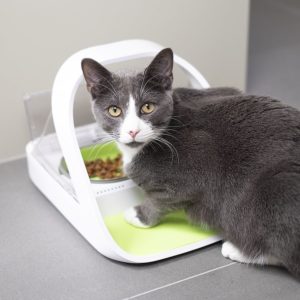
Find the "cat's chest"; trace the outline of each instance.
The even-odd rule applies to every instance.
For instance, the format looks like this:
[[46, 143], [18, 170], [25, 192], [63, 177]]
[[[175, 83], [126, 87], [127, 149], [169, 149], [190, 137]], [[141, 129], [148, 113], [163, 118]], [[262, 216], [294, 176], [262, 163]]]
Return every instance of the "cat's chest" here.
[[171, 159], [169, 162], [167, 156], [164, 156], [164, 152], [157, 155], [154, 153], [147, 153], [142, 151], [132, 159], [130, 163], [125, 166], [125, 172], [128, 177], [135, 181], [136, 184], [147, 190], [147, 189], [158, 186], [162, 186], [166, 184], [170, 181], [170, 174], [174, 173], [176, 166], [172, 164]]
[[138, 146], [136, 147], [130, 147], [121, 143], [118, 143], [118, 146], [121, 152], [122, 152], [123, 166], [126, 173], [127, 166], [128, 167], [134, 158], [139, 152], [141, 149], [142, 148]]

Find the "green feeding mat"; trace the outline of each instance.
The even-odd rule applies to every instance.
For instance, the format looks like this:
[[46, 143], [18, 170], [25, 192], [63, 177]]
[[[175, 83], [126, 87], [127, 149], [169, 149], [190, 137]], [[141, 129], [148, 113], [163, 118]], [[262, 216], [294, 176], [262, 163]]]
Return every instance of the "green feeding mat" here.
[[152, 228], [138, 228], [131, 225], [126, 222], [122, 213], [115, 215], [106, 217], [105, 220], [106, 225], [115, 242], [124, 250], [129, 253], [135, 255], [150, 255], [169, 251], [186, 245], [195, 243], [207, 239], [216, 235], [214, 231], [205, 229], [198, 226], [194, 226], [188, 223], [187, 219], [184, 213], [182, 211], [169, 214], [164, 218], [160, 224]]

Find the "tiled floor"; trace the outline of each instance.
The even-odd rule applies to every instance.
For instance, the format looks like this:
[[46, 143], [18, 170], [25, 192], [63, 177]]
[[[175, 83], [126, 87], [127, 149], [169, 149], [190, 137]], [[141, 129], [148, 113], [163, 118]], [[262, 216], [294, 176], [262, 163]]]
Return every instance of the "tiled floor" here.
[[164, 299], [295, 299], [300, 295], [300, 283], [291, 276], [284, 270], [279, 268], [265, 267], [261, 268], [237, 264], [223, 258], [220, 252], [220, 243], [197, 251], [155, 263], [144, 265], [131, 265], [117, 262], [107, 259], [95, 251], [32, 184], [28, 178], [25, 159], [0, 165], [0, 299], [24, 299], [28, 300], [53, 299]]

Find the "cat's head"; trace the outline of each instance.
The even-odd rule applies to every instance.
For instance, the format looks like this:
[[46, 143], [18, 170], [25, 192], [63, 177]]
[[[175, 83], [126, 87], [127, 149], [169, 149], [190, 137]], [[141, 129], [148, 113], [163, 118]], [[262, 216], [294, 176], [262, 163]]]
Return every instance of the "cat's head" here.
[[92, 110], [96, 120], [105, 131], [115, 138], [118, 142], [133, 147], [140, 146], [158, 137], [170, 121], [173, 111], [172, 88], [173, 74], [172, 76], [173, 62], [173, 53], [171, 49], [167, 48], [158, 53], [144, 72], [133, 75], [119, 75], [111, 72], [94, 60], [86, 58], [82, 60], [82, 68], [87, 87], [92, 97]]

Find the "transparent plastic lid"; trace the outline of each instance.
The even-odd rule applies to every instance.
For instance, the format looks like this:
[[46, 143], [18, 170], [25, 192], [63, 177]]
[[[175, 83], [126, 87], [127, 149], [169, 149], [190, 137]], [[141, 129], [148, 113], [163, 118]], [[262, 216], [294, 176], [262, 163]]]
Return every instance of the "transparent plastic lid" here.
[[[32, 143], [32, 153], [31, 153], [48, 172], [54, 178], [67, 190], [75, 197], [75, 194], [69, 177], [60, 172], [60, 166], [63, 156], [55, 131], [51, 111], [51, 91], [44, 91], [25, 95], [24, 102], [29, 130]], [[85, 146], [93, 144], [96, 141], [100, 131], [101, 131], [95, 122], [91, 112], [89, 96], [84, 86], [81, 86], [76, 95], [74, 106], [74, 119], [76, 135], [80, 146]]]

